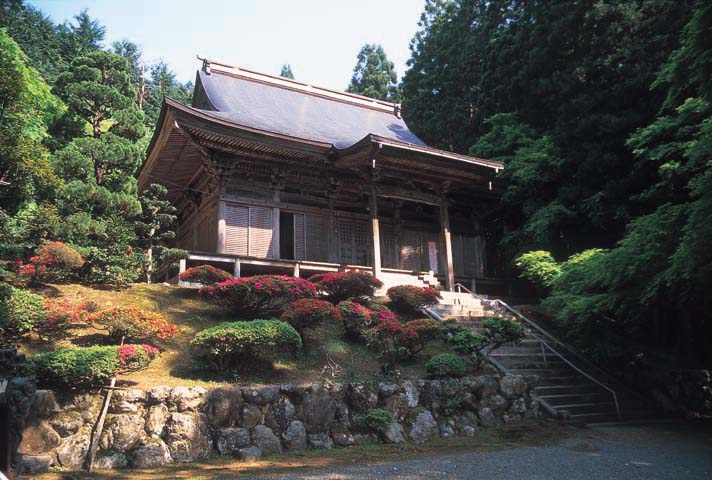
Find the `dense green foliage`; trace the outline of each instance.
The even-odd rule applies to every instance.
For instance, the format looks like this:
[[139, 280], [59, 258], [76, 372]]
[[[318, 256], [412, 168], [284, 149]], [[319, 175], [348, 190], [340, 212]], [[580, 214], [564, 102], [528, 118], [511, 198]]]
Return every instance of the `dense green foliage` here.
[[445, 341], [451, 345], [454, 351], [462, 355], [470, 361], [476, 369], [480, 369], [489, 359], [489, 354], [506, 343], [518, 343], [524, 338], [524, 330], [521, 324], [512, 319], [500, 317], [490, 317], [481, 320], [482, 332], [475, 333], [465, 327], [452, 323], [446, 324], [441, 330]]
[[45, 311], [42, 298], [41, 296], [27, 290], [15, 288], [5, 285], [0, 285], [0, 347], [7, 347], [15, 345], [22, 336], [28, 333], [38, 324], [44, 321], [45, 317]]
[[227, 322], [198, 332], [190, 344], [193, 357], [200, 365], [209, 366], [219, 372], [225, 369], [240, 369], [250, 362], [257, 360], [270, 361], [276, 353], [285, 352], [296, 353], [302, 346], [301, 336], [290, 324], [277, 320], [254, 320], [247, 322]]
[[284, 65], [283, 65], [281, 70], [280, 72], [280, 76], [285, 78], [294, 79], [294, 75], [292, 71], [291, 65], [287, 64], [286, 64]]
[[59, 388], [65, 391], [89, 389], [107, 385], [114, 374], [126, 371], [140, 370], [146, 367], [159, 353], [158, 349], [149, 345], [133, 345], [129, 344], [120, 346], [100, 346], [77, 348], [64, 348], [49, 352], [30, 356], [25, 374], [35, 376], [42, 388]]
[[388, 59], [382, 45], [366, 44], [361, 49], [357, 57], [357, 61], [351, 81], [346, 92], [362, 95], [373, 98], [398, 103], [400, 100], [400, 89], [397, 82], [397, 76], [393, 63]]
[[433, 356], [426, 365], [426, 369], [428, 373], [436, 377], [461, 377], [465, 375], [467, 371], [467, 366], [464, 359], [459, 355], [448, 353], [444, 353]]
[[355, 415], [354, 420], [355, 426], [361, 430], [364, 431], [383, 435], [386, 431], [395, 421], [391, 413], [386, 410], [379, 408], [369, 410], [366, 414]]

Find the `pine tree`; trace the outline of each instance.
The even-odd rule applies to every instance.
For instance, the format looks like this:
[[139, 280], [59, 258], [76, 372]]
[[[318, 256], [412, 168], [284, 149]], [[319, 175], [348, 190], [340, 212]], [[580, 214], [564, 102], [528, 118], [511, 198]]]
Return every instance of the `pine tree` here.
[[291, 67], [292, 66], [288, 64], [284, 64], [282, 67], [280, 74], [281, 77], [289, 78], [290, 79], [294, 79], [294, 76]]
[[393, 63], [389, 61], [381, 45], [367, 44], [362, 47], [357, 57], [357, 63], [347, 92], [396, 103], [400, 101], [400, 91], [397, 82], [397, 76]]

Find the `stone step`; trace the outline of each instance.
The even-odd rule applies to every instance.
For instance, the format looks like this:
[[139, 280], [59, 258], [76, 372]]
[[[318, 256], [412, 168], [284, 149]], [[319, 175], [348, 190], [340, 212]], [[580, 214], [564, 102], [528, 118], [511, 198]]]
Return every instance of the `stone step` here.
[[606, 391], [599, 386], [592, 383], [573, 383], [569, 384], [547, 385], [540, 385], [534, 388], [537, 395], [538, 396], [544, 397], [552, 395], [560, 395], [564, 393], [569, 394], [581, 394], [600, 393]]
[[567, 411], [571, 415], [577, 415], [597, 413], [614, 414], [616, 413], [615, 404], [612, 400], [609, 402], [592, 402], [584, 403], [562, 404], [556, 405], [554, 408], [558, 411]]
[[560, 408], [561, 405], [580, 404], [592, 403], [611, 402], [613, 398], [611, 393], [606, 391], [605, 393], [601, 392], [585, 393], [572, 393], [548, 395], [542, 395], [537, 392], [537, 397], [543, 399], [551, 406], [555, 408]]

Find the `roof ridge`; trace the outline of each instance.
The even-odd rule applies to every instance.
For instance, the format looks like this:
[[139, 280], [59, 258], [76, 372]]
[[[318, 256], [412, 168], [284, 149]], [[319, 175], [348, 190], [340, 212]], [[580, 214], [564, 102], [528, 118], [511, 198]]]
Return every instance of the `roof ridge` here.
[[358, 106], [374, 109], [401, 118], [401, 108], [400, 104], [385, 101], [347, 92], [343, 92], [310, 84], [292, 79], [231, 65], [198, 56], [196, 57], [203, 62], [203, 70], [208, 74], [216, 73], [237, 76], [249, 80], [262, 83], [319, 97], [338, 101]]

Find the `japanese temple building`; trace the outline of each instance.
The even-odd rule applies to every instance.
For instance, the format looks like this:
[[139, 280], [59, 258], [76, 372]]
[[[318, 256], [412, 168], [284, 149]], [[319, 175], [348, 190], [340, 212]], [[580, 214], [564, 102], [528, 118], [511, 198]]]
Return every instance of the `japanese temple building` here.
[[402, 119], [400, 105], [328, 89], [206, 60], [197, 74], [192, 106], [186, 106], [166, 98], [138, 180], [140, 189], [157, 182], [167, 187], [169, 199], [178, 209], [177, 246], [191, 252], [180, 268], [207, 262], [245, 276], [257, 273], [288, 273], [307, 277], [313, 273], [349, 269], [368, 269], [387, 284], [437, 284], [451, 290], [457, 281], [469, 287], [495, 283], [498, 269], [496, 215], [502, 191], [493, 179], [503, 164], [431, 148], [414, 135]]

